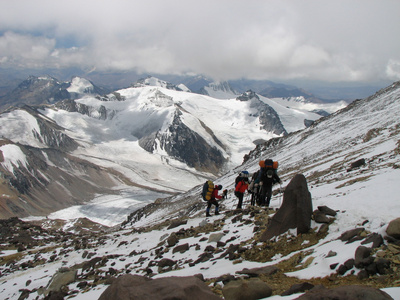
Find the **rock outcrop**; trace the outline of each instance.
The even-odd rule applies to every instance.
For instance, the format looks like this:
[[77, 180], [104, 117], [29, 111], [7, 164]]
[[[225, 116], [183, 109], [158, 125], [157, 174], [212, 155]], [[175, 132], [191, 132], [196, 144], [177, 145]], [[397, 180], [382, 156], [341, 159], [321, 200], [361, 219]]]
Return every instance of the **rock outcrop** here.
[[295, 299], [304, 300], [316, 300], [320, 299], [329, 300], [339, 299], [344, 300], [365, 299], [372, 300], [381, 300], [394, 299], [386, 293], [378, 289], [370, 287], [364, 286], [356, 286], [343, 286], [331, 289], [323, 288], [314, 289]]
[[146, 299], [159, 300], [166, 299], [166, 295], [168, 295], [168, 299], [193, 300], [201, 300], [205, 299], [212, 300], [222, 299], [214, 294], [212, 292], [207, 285], [196, 276], [186, 277], [171, 277], [152, 279], [143, 276], [127, 274], [119, 277], [103, 292], [99, 299], [100, 300], [118, 299], [119, 300], [139, 300]]
[[307, 182], [305, 176], [301, 174], [297, 174], [287, 186], [283, 195], [283, 200], [281, 208], [278, 211], [272, 218], [268, 227], [261, 236], [260, 241], [267, 241], [273, 237], [282, 234], [290, 229], [297, 228], [297, 234], [307, 233], [311, 227], [311, 217], [313, 212], [311, 196], [307, 186]]

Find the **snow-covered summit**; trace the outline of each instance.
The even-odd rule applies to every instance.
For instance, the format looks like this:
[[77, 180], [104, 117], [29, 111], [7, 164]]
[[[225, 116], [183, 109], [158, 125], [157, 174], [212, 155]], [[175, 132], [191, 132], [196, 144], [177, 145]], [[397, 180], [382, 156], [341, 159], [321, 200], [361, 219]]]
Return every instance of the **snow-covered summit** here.
[[84, 78], [78, 77], [73, 77], [71, 81], [67, 90], [69, 93], [82, 94], [86, 94], [93, 93], [94, 91], [94, 85], [88, 80]]
[[230, 82], [224, 81], [225, 82], [215, 81], [217, 82], [212, 82], [202, 88], [200, 91], [201, 94], [207, 95], [214, 98], [220, 99], [224, 99], [235, 98], [239, 93], [235, 91], [229, 83]]
[[173, 90], [188, 92], [190, 92], [190, 89], [188, 88], [183, 84], [176, 85], [152, 76], [147, 76], [149, 77], [140, 79], [134, 84], [132, 86], [137, 88], [138, 87], [152, 86], [156, 87], [160, 87]]

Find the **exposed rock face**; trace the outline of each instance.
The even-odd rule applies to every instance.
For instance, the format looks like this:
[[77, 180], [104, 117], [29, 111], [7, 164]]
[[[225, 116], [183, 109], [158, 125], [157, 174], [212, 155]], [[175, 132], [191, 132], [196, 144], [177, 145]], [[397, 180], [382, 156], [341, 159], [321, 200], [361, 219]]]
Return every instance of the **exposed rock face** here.
[[[198, 170], [211, 172], [217, 174], [223, 166], [226, 160], [221, 152], [216, 148], [211, 146], [197, 133], [193, 131], [182, 122], [179, 109], [177, 109], [172, 123], [167, 132], [163, 133], [159, 132], [142, 138], [139, 143], [141, 147], [150, 152], [153, 152], [158, 146], [157, 140], [160, 140], [159, 146], [168, 153], [168, 155], [184, 162], [190, 167], [192, 167]], [[215, 142], [223, 148], [222, 144], [213, 134]]]
[[49, 76], [43, 77], [39, 77], [31, 76], [25, 80], [15, 89], [5, 97], [7, 104], [10, 105], [17, 106], [22, 104], [35, 105], [45, 103], [49, 103], [71, 98], [67, 90], [66, 91], [67, 86], [56, 79]]
[[203, 299], [213, 300], [222, 299], [211, 292], [208, 286], [196, 276], [188, 277], [171, 277], [152, 279], [141, 276], [128, 274], [119, 277], [103, 292], [99, 299], [100, 300], [118, 299], [119, 300], [140, 300], [147, 299], [158, 300], [167, 299], [166, 296], [170, 299], [189, 300], [205, 300]]
[[297, 234], [305, 233], [309, 231], [311, 227], [311, 217], [313, 212], [311, 196], [307, 186], [307, 182], [305, 176], [301, 174], [297, 174], [290, 182], [286, 188], [283, 197], [283, 201], [281, 207], [271, 220], [267, 230], [264, 231], [260, 239], [262, 241], [266, 241], [287, 231], [292, 228], [297, 228]]
[[248, 101], [252, 99], [255, 99], [260, 100], [260, 99], [257, 94], [253, 91], [251, 90], [249, 90], [247, 91], [241, 95], [236, 98], [237, 100], [242, 101]]
[[261, 101], [257, 94], [253, 90], [249, 90], [244, 93], [236, 98], [237, 100], [242, 101], [251, 101], [251, 108], [255, 108], [257, 112], [254, 116], [258, 117], [263, 129], [269, 132], [273, 132], [275, 134], [279, 135], [283, 134], [286, 135], [287, 131], [285, 130], [283, 125], [280, 120], [279, 116], [275, 110], [272, 107]]
[[[68, 89], [72, 84], [72, 82], [62, 82], [53, 77], [47, 76], [35, 77], [37, 76], [30, 76], [4, 97], [0, 107], [5, 109], [9, 106], [33, 105], [50, 104], [56, 103], [63, 100], [76, 98], [81, 95], [79, 93], [69, 92]], [[96, 94], [105, 94], [107, 91], [94, 85], [86, 80], [91, 87], [81, 92], [85, 93]], [[76, 77], [71, 80], [83, 80]]]
[[364, 286], [343, 286], [331, 289], [321, 288], [314, 290], [312, 290], [301, 296], [295, 299], [304, 300], [317, 300], [321, 299], [328, 300], [333, 300], [337, 299], [346, 300], [362, 299], [375, 300], [382, 300], [393, 299], [390, 295], [378, 289], [370, 287]]
[[365, 165], [366, 163], [365, 159], [363, 158], [361, 159], [360, 159], [352, 163], [351, 164], [348, 170], [347, 171], [349, 172], [353, 170], [361, 167]]

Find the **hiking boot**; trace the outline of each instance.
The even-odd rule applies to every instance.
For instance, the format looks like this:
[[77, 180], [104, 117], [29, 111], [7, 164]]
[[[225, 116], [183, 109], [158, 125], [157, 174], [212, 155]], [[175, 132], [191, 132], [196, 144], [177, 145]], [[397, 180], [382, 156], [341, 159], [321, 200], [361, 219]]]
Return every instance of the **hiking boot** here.
[[215, 212], [215, 215], [219, 215], [219, 212]]
[[206, 217], [209, 217], [212, 216], [208, 213], [206, 213]]

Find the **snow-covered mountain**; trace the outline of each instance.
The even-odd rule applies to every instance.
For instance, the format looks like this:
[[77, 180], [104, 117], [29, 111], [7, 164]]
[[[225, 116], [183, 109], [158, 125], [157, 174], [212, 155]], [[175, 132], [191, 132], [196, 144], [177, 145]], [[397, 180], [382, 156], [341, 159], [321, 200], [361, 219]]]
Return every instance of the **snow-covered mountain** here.
[[174, 85], [174, 84], [168, 82], [152, 76], [148, 76], [148, 77], [140, 79], [134, 84], [132, 86], [138, 88], [136, 87], [153, 86], [160, 87], [173, 90], [179, 91], [190, 92], [190, 89], [188, 88], [183, 84]]
[[234, 98], [240, 94], [240, 93], [236, 91], [230, 86], [229, 82], [212, 82], [200, 89], [199, 93], [202, 94], [210, 96], [214, 98], [221, 99], [225, 99]]
[[25, 105], [53, 104], [65, 99], [76, 99], [86, 94], [97, 95], [101, 95], [107, 93], [108, 91], [95, 85], [88, 80], [80, 77], [73, 77], [70, 81], [62, 82], [51, 76], [30, 76], [22, 82], [13, 90], [0, 98], [0, 110], [4, 110], [10, 107]]
[[[128, 208], [143, 202], [143, 192], [149, 192], [149, 201], [175, 193], [186, 191], [207, 178], [213, 178], [242, 163], [244, 156], [257, 145], [272, 138], [305, 128], [311, 122], [318, 119], [320, 115], [281, 99], [268, 99], [249, 91], [235, 98], [221, 99], [182, 91], [164, 81], [149, 77], [137, 86], [117, 91], [103, 96], [86, 94], [83, 98], [59, 101], [54, 106], [42, 106], [37, 110], [27, 107], [11, 110], [2, 114], [0, 118], [2, 136], [5, 144], [10, 145], [22, 154], [17, 158], [11, 155], [12, 151], [2, 149], [3, 161], [0, 166], [7, 177], [3, 184], [7, 186], [7, 195], [15, 195], [3, 204], [7, 208], [5, 216], [35, 214], [47, 214], [52, 207], [56, 210], [73, 204], [80, 205], [93, 195], [91, 200], [102, 201], [94, 197], [102, 187], [104, 195], [131, 194], [130, 202], [126, 201]], [[84, 185], [79, 185], [82, 174], [81, 166], [75, 171], [72, 163], [62, 164], [57, 162], [72, 160], [90, 165], [101, 173], [86, 171], [85, 175], [92, 189], [82, 192]], [[77, 94], [93, 91], [90, 82], [82, 79], [74, 79], [68, 87], [69, 92]], [[21, 203], [16, 199], [23, 190], [25, 202], [33, 194], [41, 195], [49, 203], [42, 212], [30, 201]], [[66, 181], [61, 177], [52, 175], [56, 169], [58, 174], [68, 172], [70, 179]], [[120, 186], [121, 180], [134, 187], [134, 193], [127, 192], [125, 185]], [[109, 182], [104, 183], [106, 173], [111, 173]], [[35, 183], [40, 177], [46, 188]], [[51, 156], [47, 153], [55, 150], [58, 156]], [[41, 174], [37, 174], [37, 166], [40, 162]], [[30, 162], [34, 156], [39, 162]], [[69, 182], [74, 180], [77, 184], [72, 186]], [[125, 219], [126, 213], [117, 220]], [[22, 190], [15, 187], [27, 186]], [[57, 206], [49, 205], [57, 201]], [[50, 186], [63, 188], [54, 189]], [[112, 213], [110, 219], [116, 216]]]
[[[399, 240], [388, 233], [388, 224], [399, 217], [400, 169], [400, 126], [398, 117], [400, 110], [400, 81], [368, 98], [356, 101], [344, 109], [315, 122], [308, 128], [269, 140], [249, 152], [243, 165], [214, 180], [228, 190], [228, 198], [220, 201], [221, 215], [205, 218], [205, 203], [199, 196], [202, 186], [197, 186], [184, 193], [156, 201], [132, 213], [121, 229], [100, 233], [109, 229], [105, 228], [87, 233], [91, 225], [89, 221], [73, 220], [65, 224], [55, 218], [77, 217], [76, 209], [65, 210], [33, 225], [10, 219], [2, 228], [2, 263], [0, 269], [2, 274], [0, 294], [5, 298], [41, 299], [51, 291], [58, 291], [64, 297], [73, 297], [78, 300], [97, 299], [115, 278], [129, 274], [147, 276], [154, 279], [199, 274], [216, 295], [230, 299], [225, 292], [230, 283], [236, 280], [237, 290], [256, 283], [261, 287], [270, 286], [273, 296], [262, 299], [296, 299], [313, 286], [331, 288], [341, 286], [367, 286], [383, 290], [392, 296], [381, 299], [399, 299]], [[268, 226], [270, 219], [282, 203], [282, 190], [299, 173], [305, 175], [314, 210], [327, 205], [336, 214], [323, 222], [312, 219], [310, 232], [298, 235], [294, 228], [266, 242], [260, 242], [260, 235]], [[279, 162], [278, 172], [283, 182], [281, 186], [275, 186], [270, 210], [249, 206], [247, 196], [243, 211], [235, 211], [237, 200], [233, 193], [235, 177], [240, 170], [247, 170], [252, 173], [258, 170], [259, 159], [271, 158]], [[101, 207], [109, 208], [112, 199], [94, 204], [86, 214]], [[360, 248], [363, 252], [363, 264], [355, 263]], [[23, 229], [28, 230], [34, 239], [28, 240]], [[242, 105], [250, 101], [238, 101]], [[58, 231], [51, 230], [57, 224]]]

